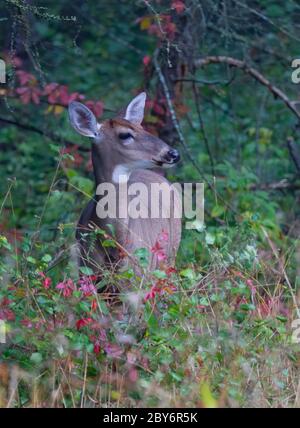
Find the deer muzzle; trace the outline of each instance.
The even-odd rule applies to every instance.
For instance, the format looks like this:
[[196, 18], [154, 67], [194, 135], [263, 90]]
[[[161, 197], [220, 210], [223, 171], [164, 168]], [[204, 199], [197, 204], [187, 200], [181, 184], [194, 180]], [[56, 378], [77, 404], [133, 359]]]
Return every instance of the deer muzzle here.
[[154, 163], [158, 166], [162, 166], [160, 167], [167, 166], [171, 166], [179, 162], [180, 158], [180, 156], [179, 152], [175, 149], [171, 149], [161, 155], [160, 159], [153, 159]]

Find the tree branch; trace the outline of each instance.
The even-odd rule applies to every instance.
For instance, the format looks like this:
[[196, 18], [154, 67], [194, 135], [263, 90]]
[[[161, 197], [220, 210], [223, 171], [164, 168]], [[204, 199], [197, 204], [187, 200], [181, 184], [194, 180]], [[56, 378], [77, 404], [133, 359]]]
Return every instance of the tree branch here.
[[268, 191], [277, 190], [281, 191], [282, 190], [289, 190], [293, 191], [300, 190], [300, 183], [294, 182], [290, 182], [286, 179], [283, 179], [278, 182], [266, 183], [254, 184], [250, 186], [251, 191], [252, 190], [264, 190]]
[[54, 141], [64, 145], [67, 147], [73, 146], [77, 145], [79, 151], [85, 152], [89, 152], [90, 150], [91, 149], [81, 146], [79, 146], [76, 144], [68, 140], [64, 139], [57, 135], [52, 133], [53, 132], [48, 132], [35, 127], [35, 126], [30, 125], [21, 123], [13, 120], [1, 117], [0, 118], [0, 122], [2, 122], [11, 125], [16, 126], [21, 129], [23, 129], [27, 131], [33, 132], [46, 137]]
[[289, 99], [285, 93], [275, 86], [266, 78], [259, 72], [255, 69], [251, 67], [244, 61], [239, 60], [231, 57], [223, 56], [208, 56], [195, 61], [195, 67], [202, 67], [213, 63], [214, 64], [224, 63], [230, 66], [238, 68], [242, 70], [246, 73], [250, 75], [256, 80], [264, 86], [273, 94], [275, 98], [280, 98], [300, 121], [300, 113], [295, 106], [295, 103]]

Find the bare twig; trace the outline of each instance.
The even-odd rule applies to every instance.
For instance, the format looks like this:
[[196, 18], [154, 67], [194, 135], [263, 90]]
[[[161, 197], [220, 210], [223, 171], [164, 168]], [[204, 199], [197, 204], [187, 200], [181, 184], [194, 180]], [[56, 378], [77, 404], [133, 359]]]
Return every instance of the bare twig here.
[[215, 175], [214, 164], [214, 162], [208, 139], [206, 133], [202, 116], [200, 106], [200, 101], [197, 87], [196, 86], [195, 82], [193, 82], [192, 85], [194, 96], [195, 104], [199, 122], [200, 127], [203, 139], [206, 147], [207, 153], [208, 154], [211, 166], [211, 171], [213, 176]]
[[287, 145], [291, 156], [293, 160], [297, 170], [298, 174], [300, 174], [300, 151], [292, 137], [288, 137], [287, 141]]
[[162, 72], [157, 58], [158, 54], [158, 50], [154, 53], [153, 60], [154, 66], [157, 73], [165, 94], [169, 110], [171, 115], [172, 121], [179, 138], [179, 140], [183, 147], [189, 159], [194, 166], [202, 177], [202, 173], [200, 169], [192, 156], [186, 143], [178, 121], [170, 94], [165, 78]]

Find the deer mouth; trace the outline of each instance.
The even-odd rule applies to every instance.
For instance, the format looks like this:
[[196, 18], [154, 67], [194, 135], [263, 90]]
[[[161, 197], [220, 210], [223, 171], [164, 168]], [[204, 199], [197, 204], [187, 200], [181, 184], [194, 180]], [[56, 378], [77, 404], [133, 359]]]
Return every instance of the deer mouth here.
[[154, 162], [156, 166], [163, 167], [170, 167], [178, 163], [180, 159], [180, 155], [178, 151], [174, 149], [172, 149], [170, 150], [162, 156], [162, 159], [158, 160], [159, 159], [152, 158], [153, 163]]
[[163, 161], [159, 161], [155, 159], [152, 159], [152, 160], [156, 167], [157, 166], [161, 167], [165, 164], [164, 163]]
[[172, 162], [168, 161], [160, 161], [152, 159], [153, 163], [154, 163], [155, 167], [166, 168], [170, 168], [176, 165], [177, 162], [171, 161]]

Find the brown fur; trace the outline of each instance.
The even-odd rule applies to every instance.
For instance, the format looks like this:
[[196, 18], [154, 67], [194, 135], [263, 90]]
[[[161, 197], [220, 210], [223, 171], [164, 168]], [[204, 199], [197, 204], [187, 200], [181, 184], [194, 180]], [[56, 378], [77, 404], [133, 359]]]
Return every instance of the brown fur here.
[[[151, 256], [148, 271], [159, 267], [161, 262], [152, 250], [159, 236], [163, 231], [168, 237], [168, 241], [163, 242], [163, 250], [167, 257], [166, 264], [174, 264], [181, 237], [181, 220], [175, 218], [172, 212], [170, 218], [151, 219], [149, 214], [147, 219], [118, 218], [114, 219], [107, 218], [103, 220], [96, 215], [97, 196], [87, 204], [83, 211], [77, 226], [76, 237], [80, 247], [80, 264], [92, 267], [96, 274], [102, 271], [104, 264], [111, 267], [128, 265], [132, 266], [136, 273], [140, 275], [144, 272], [138, 267], [136, 258], [133, 253], [139, 248], [147, 248]], [[165, 156], [172, 148], [158, 138], [145, 131], [138, 123], [133, 123], [118, 117], [103, 122], [98, 138], [94, 139], [92, 145], [92, 159], [96, 186], [105, 182], [111, 183], [115, 186], [117, 197], [119, 197], [119, 185], [113, 181], [114, 172], [119, 165], [133, 168], [129, 178], [128, 185], [137, 182], [141, 182], [145, 184], [150, 195], [150, 183], [164, 183], [171, 185], [164, 176], [163, 169], [156, 167], [156, 162], [166, 163]], [[102, 245], [104, 239], [111, 235], [110, 225], [114, 226], [115, 234], [114, 238], [117, 243], [117, 247], [107, 247]], [[119, 139], [119, 133], [123, 133], [128, 130], [133, 136], [132, 142], [125, 144]], [[107, 236], [98, 235], [98, 241], [93, 243], [91, 233], [93, 228], [100, 228], [106, 232]], [[179, 205], [178, 194], [174, 191], [175, 205]], [[148, 204], [149, 210], [152, 204]], [[142, 161], [144, 166], [140, 166]]]

